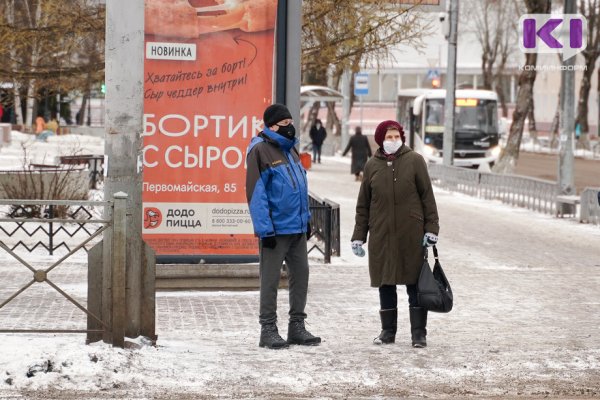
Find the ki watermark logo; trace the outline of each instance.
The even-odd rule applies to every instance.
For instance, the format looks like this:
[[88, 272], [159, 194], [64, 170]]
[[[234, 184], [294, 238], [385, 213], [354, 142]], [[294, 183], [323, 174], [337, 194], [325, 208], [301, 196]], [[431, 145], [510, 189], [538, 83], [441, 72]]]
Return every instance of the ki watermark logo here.
[[519, 20], [519, 46], [521, 51], [525, 53], [561, 53], [563, 61], [569, 59], [585, 49], [587, 45], [587, 20], [582, 14], [564, 14], [560, 15], [540, 14], [525, 14]]

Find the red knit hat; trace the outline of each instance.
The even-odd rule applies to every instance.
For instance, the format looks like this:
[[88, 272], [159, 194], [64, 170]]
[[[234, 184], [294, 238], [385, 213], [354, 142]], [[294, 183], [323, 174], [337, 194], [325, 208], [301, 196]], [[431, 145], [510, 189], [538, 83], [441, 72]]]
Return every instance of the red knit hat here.
[[395, 129], [400, 132], [401, 140], [405, 143], [405, 136], [403, 127], [397, 122], [392, 120], [387, 120], [382, 122], [377, 126], [374, 137], [375, 142], [383, 149], [383, 142], [385, 138], [386, 132], [391, 129]]

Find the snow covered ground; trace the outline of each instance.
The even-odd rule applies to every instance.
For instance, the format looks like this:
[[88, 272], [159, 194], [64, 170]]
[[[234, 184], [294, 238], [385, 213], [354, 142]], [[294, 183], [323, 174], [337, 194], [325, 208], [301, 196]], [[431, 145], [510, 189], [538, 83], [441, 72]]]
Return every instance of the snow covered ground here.
[[65, 156], [85, 154], [94, 154], [99, 155], [104, 154], [104, 139], [96, 137], [79, 135], [69, 135], [51, 136], [45, 141], [36, 140], [34, 135], [22, 133], [17, 131], [11, 131], [12, 142], [8, 145], [0, 146], [0, 170], [19, 169], [23, 167], [25, 159], [27, 164], [32, 163], [36, 164], [57, 165], [59, 156]]
[[[529, 137], [525, 137], [521, 144], [521, 150], [523, 151], [547, 154], [560, 154], [559, 149], [553, 149], [548, 146], [548, 137], [543, 137], [541, 142], [537, 144], [532, 141]], [[600, 160], [600, 143], [596, 140], [591, 142], [591, 149], [589, 150], [581, 148], [574, 148], [573, 153], [575, 157], [585, 159], [596, 160]]]
[[[258, 348], [258, 292], [161, 292], [157, 294], [157, 347], [152, 347], [144, 338], [131, 339], [127, 349], [115, 349], [102, 343], [84, 345], [84, 335], [47, 334], [43, 335], [0, 334], [0, 398], [67, 399], [94, 398], [160, 399], [273, 398], [279, 399], [510, 398], [594, 398], [600, 396], [600, 245], [600, 228], [448, 192], [435, 188], [441, 221], [439, 256], [454, 289], [455, 307], [450, 314], [429, 314], [427, 349], [413, 349], [410, 345], [410, 332], [404, 291], [399, 287], [399, 330], [396, 344], [380, 347], [370, 343], [379, 332], [377, 289], [369, 288], [367, 259], [353, 256], [349, 247], [358, 184], [349, 170], [349, 158], [326, 157], [309, 171], [310, 190], [341, 205], [342, 255], [326, 266], [316, 254], [311, 253], [311, 279], [307, 310], [307, 328], [324, 339], [319, 347], [294, 346], [287, 350], [274, 351]], [[41, 325], [49, 329], [85, 327], [84, 315], [48, 288], [33, 286], [0, 311], [0, 329]], [[49, 274], [71, 295], [85, 302], [86, 288], [86, 253], [80, 253]], [[0, 249], [0, 304], [32, 278], [30, 272]], [[280, 333], [286, 334], [287, 292], [281, 289], [279, 297]], [[60, 143], [74, 138], [56, 137], [56, 142], [35, 144], [52, 155], [64, 147]], [[37, 269], [50, 264], [53, 259], [38, 252], [27, 258]], [[101, 155], [103, 146], [93, 138], [78, 138], [78, 143]], [[4, 169], [6, 147], [0, 151], [0, 169]]]

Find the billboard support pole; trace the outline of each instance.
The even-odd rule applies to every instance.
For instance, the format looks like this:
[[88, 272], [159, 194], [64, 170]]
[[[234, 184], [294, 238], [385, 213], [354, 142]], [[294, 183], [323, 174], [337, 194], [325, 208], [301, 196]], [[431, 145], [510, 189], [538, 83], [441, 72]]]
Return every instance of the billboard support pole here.
[[[107, 158], [104, 167], [106, 171], [104, 194], [104, 199], [112, 199], [116, 192], [128, 192], [126, 216], [128, 235], [127, 241], [126, 258], [127, 271], [126, 276], [126, 310], [125, 335], [129, 337], [140, 336], [141, 316], [142, 271], [142, 180], [141, 162], [142, 152], [143, 77], [144, 69], [144, 0], [131, 0], [127, 1], [106, 1], [106, 35], [105, 50], [106, 66], [105, 153]], [[110, 267], [110, 246], [106, 245], [104, 249], [103, 273]], [[104, 238], [104, 243], [111, 243], [112, 236], [108, 233]]]
[[301, 1], [278, 0], [281, 2], [287, 3], [286, 7], [287, 17], [286, 42], [286, 65], [285, 94], [285, 102], [297, 124], [299, 124], [300, 118], [300, 101], [301, 79], [301, 40], [302, 16]]
[[274, 102], [281, 103], [285, 103], [286, 99], [287, 52], [287, 38], [288, 34], [287, 29], [288, 0], [279, 0], [277, 4], [277, 8], [275, 48], [275, 98]]

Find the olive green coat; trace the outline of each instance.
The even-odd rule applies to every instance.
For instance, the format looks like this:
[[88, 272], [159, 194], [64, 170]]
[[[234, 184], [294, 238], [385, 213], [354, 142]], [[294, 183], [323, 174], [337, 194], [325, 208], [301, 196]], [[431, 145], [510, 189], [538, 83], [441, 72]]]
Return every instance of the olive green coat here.
[[355, 225], [352, 240], [359, 240], [368, 243], [369, 267], [371, 286], [376, 287], [383, 285], [406, 284], [416, 284], [423, 260], [422, 240], [425, 232], [439, 233], [439, 220], [433, 191], [426, 164], [422, 156], [403, 145], [398, 152], [396, 160], [388, 161], [380, 150], [366, 163], [363, 180], [357, 200]]

